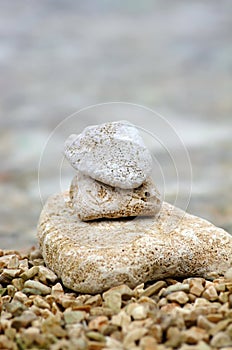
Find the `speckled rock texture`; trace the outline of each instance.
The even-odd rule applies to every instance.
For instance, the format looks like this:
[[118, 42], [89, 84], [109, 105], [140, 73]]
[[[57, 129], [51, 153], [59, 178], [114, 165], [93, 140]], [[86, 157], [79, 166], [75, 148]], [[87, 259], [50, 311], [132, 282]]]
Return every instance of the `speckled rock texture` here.
[[96, 293], [106, 290], [111, 287], [124, 283], [133, 288], [140, 283], [165, 277], [196, 276], [207, 277], [212, 271], [222, 275], [229, 267], [232, 255], [232, 237], [227, 232], [200, 218], [187, 214], [164, 201], [162, 208], [157, 218], [151, 217], [146, 218], [105, 220], [85, 222], [78, 219], [74, 211], [70, 206], [69, 193], [64, 193], [50, 197], [42, 211], [38, 226], [38, 238], [43, 257], [48, 267], [52, 269], [62, 280], [65, 286], [79, 292], [88, 293]]
[[74, 177], [70, 187], [70, 197], [73, 208], [80, 219], [85, 221], [102, 218], [114, 218], [136, 216], [154, 216], [160, 211], [162, 203], [161, 196], [155, 186], [152, 179], [150, 177], [140, 186], [138, 188], [129, 190], [116, 187], [112, 187], [95, 180], [90, 177], [78, 172], [78, 174]]
[[125, 189], [130, 189], [138, 187], [143, 183], [150, 174], [152, 169], [152, 158], [141, 137], [138, 131], [134, 125], [126, 121], [120, 121], [86, 127], [81, 134], [77, 135], [74, 134], [69, 136], [65, 143], [64, 154], [74, 168], [91, 177], [97, 180], [114, 187], [119, 187]]

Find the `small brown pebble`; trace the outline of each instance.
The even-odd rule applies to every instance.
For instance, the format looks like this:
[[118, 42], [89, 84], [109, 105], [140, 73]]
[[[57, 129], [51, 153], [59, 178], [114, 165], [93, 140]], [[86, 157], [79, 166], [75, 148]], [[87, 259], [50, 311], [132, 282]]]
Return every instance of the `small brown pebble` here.
[[194, 326], [187, 330], [183, 331], [182, 332], [181, 336], [183, 341], [187, 343], [188, 344], [197, 344], [200, 340], [204, 340], [208, 341], [209, 335], [208, 335], [206, 330], [201, 328], [197, 327]]
[[189, 292], [190, 286], [189, 288], [189, 284], [178, 283], [174, 283], [176, 284], [171, 285], [165, 289], [164, 288], [164, 293], [163, 291], [162, 296], [166, 296], [171, 293], [175, 292], [179, 292], [181, 291], [185, 292]]
[[22, 290], [23, 288], [24, 282], [22, 278], [16, 278], [11, 281], [11, 282], [14, 287], [18, 290]]
[[96, 341], [89, 341], [88, 343], [88, 347], [84, 350], [88, 349], [89, 350], [101, 350], [105, 348], [105, 342], [103, 342], [103, 343], [99, 341], [100, 342]]
[[136, 320], [145, 319], [147, 315], [148, 309], [143, 305], [138, 304], [140, 303], [130, 303], [132, 304], [128, 304], [125, 309], [126, 313], [134, 319]]
[[185, 292], [181, 291], [176, 291], [178, 292], [172, 292], [171, 294], [167, 295], [167, 300], [174, 302], [176, 302], [182, 305], [187, 303], [189, 299], [187, 294]]
[[161, 289], [167, 285], [165, 281], [157, 281], [157, 282], [152, 285], [151, 285], [145, 289], [143, 293], [140, 295], [149, 297], [159, 292]]
[[63, 315], [64, 315], [64, 320], [66, 324], [70, 324], [82, 322], [80, 321], [84, 320], [85, 316], [85, 312], [79, 311], [68, 311], [66, 310]]
[[39, 270], [38, 266], [34, 266], [29, 269], [23, 272], [20, 276], [20, 278], [24, 279], [22, 280], [27, 280], [31, 279], [36, 275], [37, 275]]
[[118, 314], [113, 316], [111, 320], [111, 323], [114, 325], [121, 327], [124, 332], [126, 332], [131, 321], [131, 317], [124, 311], [126, 310], [121, 310]]
[[7, 267], [9, 269], [18, 269], [19, 265], [19, 260], [17, 255], [12, 255], [8, 262]]
[[165, 346], [171, 347], [173, 348], [177, 348], [181, 343], [181, 331], [176, 327], [171, 327], [169, 328], [168, 328], [166, 336], [167, 338], [167, 342], [166, 340]]
[[123, 339], [123, 344], [125, 348], [129, 349], [135, 346], [135, 342], [139, 340], [144, 336], [146, 335], [148, 331], [144, 328], [136, 328], [128, 332], [125, 336], [124, 341]]
[[17, 291], [19, 292], [16, 292], [14, 296], [14, 300], [17, 300], [21, 302], [21, 303], [25, 303], [28, 299], [27, 295], [21, 292], [21, 291]]
[[53, 295], [55, 297], [59, 297], [64, 295], [64, 291], [62, 285], [60, 283], [56, 283], [53, 287], [52, 285], [51, 295]]
[[163, 331], [160, 324], [155, 324], [153, 325], [149, 328], [148, 335], [152, 336], [157, 342], [157, 343], [161, 343], [162, 341], [163, 335]]
[[219, 284], [215, 284], [215, 289], [216, 287], [217, 292], [225, 292], [226, 288], [226, 287], [225, 283], [217, 283]]
[[56, 274], [52, 271], [46, 267], [44, 266], [38, 266], [38, 275], [39, 279], [41, 282], [46, 283], [46, 281], [51, 281], [49, 282], [54, 283], [56, 282], [58, 278]]
[[38, 290], [41, 294], [46, 295], [51, 293], [51, 288], [38, 281], [32, 280], [28, 280], [24, 283], [24, 287], [27, 288], [31, 288], [35, 290]]
[[197, 296], [193, 294], [190, 293], [188, 294], [189, 300], [192, 304], [197, 298]]
[[109, 321], [107, 317], [105, 316], [99, 316], [95, 318], [89, 322], [88, 326], [90, 330], [94, 330], [101, 331], [101, 330], [104, 326], [108, 325]]
[[228, 302], [229, 298], [229, 292], [221, 292], [219, 295], [219, 301], [223, 303], [224, 303]]
[[2, 273], [0, 275], [0, 283], [4, 285], [5, 284], [7, 284], [13, 280], [11, 279], [13, 279], [19, 276], [21, 272], [21, 270], [19, 269], [3, 269]]
[[205, 290], [202, 295], [204, 298], [210, 301], [214, 301], [218, 299], [218, 296], [216, 288], [212, 285], [211, 285], [206, 289]]
[[210, 314], [206, 316], [209, 321], [214, 323], [218, 323], [220, 321], [224, 319], [223, 315], [221, 314]]
[[133, 296], [134, 293], [133, 292], [127, 285], [123, 284], [124, 285], [118, 285], [120, 286], [113, 287], [107, 291], [103, 293], [103, 300], [109, 292], [110, 295], [111, 294], [115, 292], [116, 293], [118, 293], [122, 296]]
[[208, 320], [205, 316], [201, 315], [199, 315], [197, 319], [197, 326], [200, 328], [204, 329], [208, 331], [212, 328], [213, 328], [214, 324]]
[[227, 334], [223, 332], [218, 332], [220, 333], [215, 334], [212, 339], [210, 343], [211, 346], [214, 347], [219, 348], [227, 346], [232, 346], [232, 341], [228, 334]]
[[14, 286], [10, 284], [10, 285], [7, 286], [7, 291], [9, 296], [13, 297], [17, 290]]
[[161, 298], [158, 303], [158, 305], [160, 308], [168, 304], [168, 302], [166, 298]]
[[17, 333], [16, 329], [12, 328], [8, 328], [5, 330], [5, 334], [10, 340], [14, 340]]
[[102, 298], [100, 294], [98, 294], [93, 296], [92, 296], [85, 301], [85, 304], [93, 306], [100, 306], [102, 303]]
[[145, 336], [143, 337], [142, 337], [139, 343], [139, 346], [144, 350], [153, 350], [157, 349], [157, 343], [155, 339], [153, 337], [149, 336]]
[[36, 296], [33, 301], [34, 305], [38, 306], [38, 307], [43, 309], [45, 308], [50, 309], [50, 307], [49, 303], [46, 302], [42, 297], [38, 296]]
[[111, 291], [108, 292], [103, 294], [103, 298], [105, 302], [105, 306], [110, 309], [115, 313], [119, 312], [121, 308], [122, 301], [121, 294], [118, 292], [109, 290]]
[[223, 320], [219, 322], [210, 330], [209, 334], [214, 336], [215, 335], [220, 332], [224, 330], [232, 321], [231, 319], [226, 319], [224, 320]]
[[175, 308], [180, 307], [180, 304], [175, 302], [171, 302], [173, 303], [169, 303], [163, 306], [162, 306], [160, 310], [165, 313], [171, 313]]
[[190, 280], [190, 293], [194, 295], [200, 297], [198, 296], [202, 296], [201, 295], [204, 290], [203, 281], [205, 281], [201, 278], [194, 278]]
[[22, 259], [24, 260], [20, 260], [19, 263], [19, 268], [20, 270], [25, 272], [26, 271], [29, 269], [29, 263], [27, 259]]
[[105, 336], [100, 333], [94, 331], [90, 331], [86, 333], [86, 335], [89, 339], [101, 342], [105, 342]]
[[26, 306], [22, 303], [19, 301], [13, 301], [9, 303], [4, 304], [6, 305], [5, 306], [6, 311], [10, 313], [14, 316], [20, 316], [25, 309], [26, 311]]
[[33, 312], [29, 311], [24, 311], [21, 316], [17, 317], [14, 318], [12, 322], [12, 327], [17, 329], [17, 330], [21, 328], [25, 328], [29, 326], [36, 318], [36, 316]]
[[115, 314], [113, 310], [108, 307], [94, 307], [90, 309], [90, 315], [95, 316], [100, 316], [104, 315], [107, 316], [111, 316]]

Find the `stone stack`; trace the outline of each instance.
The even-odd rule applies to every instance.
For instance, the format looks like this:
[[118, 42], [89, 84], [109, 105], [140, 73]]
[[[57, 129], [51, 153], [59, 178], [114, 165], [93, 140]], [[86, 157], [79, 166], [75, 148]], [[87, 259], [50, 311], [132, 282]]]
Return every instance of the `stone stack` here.
[[[232, 235], [202, 219], [188, 214], [166, 202], [161, 203], [160, 196], [151, 179], [152, 159], [136, 128], [127, 122], [115, 122], [86, 128], [80, 135], [71, 135], [65, 143], [65, 155], [77, 171], [69, 191], [50, 197], [42, 210], [38, 226], [38, 237], [41, 251], [46, 265], [56, 273], [66, 287], [82, 293], [98, 293], [121, 284], [134, 288], [141, 283], [170, 277], [172, 278], [199, 276], [205, 278], [224, 274], [230, 266], [232, 259]], [[137, 216], [136, 221], [128, 218]]]
[[156, 188], [150, 175], [152, 168], [152, 158], [141, 137], [136, 127], [129, 123], [122, 121], [87, 127], [80, 135], [71, 135], [65, 143], [65, 155], [71, 164], [77, 171], [70, 188], [70, 195], [71, 203], [79, 218], [84, 221], [103, 218], [115, 218], [137, 216], [154, 216], [161, 210], [161, 196]]

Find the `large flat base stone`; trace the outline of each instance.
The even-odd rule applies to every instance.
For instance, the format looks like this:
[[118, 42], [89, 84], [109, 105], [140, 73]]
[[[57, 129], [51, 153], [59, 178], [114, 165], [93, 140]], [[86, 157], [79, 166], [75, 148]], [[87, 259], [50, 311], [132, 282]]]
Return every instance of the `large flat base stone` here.
[[68, 193], [62, 193], [49, 198], [42, 211], [38, 226], [38, 235], [40, 247], [46, 264], [61, 278], [65, 286], [79, 292], [86, 293], [99, 293], [111, 287], [124, 283], [133, 288], [139, 283], [169, 277], [198, 276], [207, 277], [212, 271], [222, 275], [229, 267], [232, 257], [232, 236], [226, 232], [203, 219], [188, 214], [164, 202], [158, 217], [142, 217], [131, 220], [131, 219], [98, 220], [90, 222], [83, 222], [79, 220], [70, 205]]

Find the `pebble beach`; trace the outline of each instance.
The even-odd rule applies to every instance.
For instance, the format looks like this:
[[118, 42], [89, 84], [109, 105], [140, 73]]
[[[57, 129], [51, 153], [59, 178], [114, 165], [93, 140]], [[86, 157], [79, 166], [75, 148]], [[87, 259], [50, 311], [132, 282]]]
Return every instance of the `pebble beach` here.
[[105, 349], [120, 350], [169, 350], [174, 349], [189, 350], [232, 349], [232, 269], [228, 270], [225, 277], [216, 277], [213, 273], [210, 279], [196, 278], [159, 280], [153, 283], [141, 284], [132, 289], [125, 285], [112, 288], [101, 294], [90, 295], [76, 293], [63, 287], [55, 274], [44, 266], [44, 262], [40, 252], [34, 248], [27, 252], [7, 251], [0, 250], [0, 348], [14, 350], [20, 349], [83, 350], [101, 350]]
[[[1, 160], [0, 175], [0, 232], [1, 248], [10, 249], [28, 248], [36, 242], [36, 227], [42, 206], [50, 194], [60, 192], [59, 171], [63, 144], [69, 133], [70, 122], [77, 133], [82, 131], [85, 126], [99, 123], [102, 110], [95, 109], [70, 120], [57, 130], [50, 145], [51, 151], [43, 165], [40, 180], [42, 203], [38, 186], [38, 171], [40, 159], [48, 138], [60, 122], [79, 109], [102, 102], [117, 101], [137, 103], [153, 109], [164, 116], [182, 139], [189, 153], [193, 174], [191, 182], [186, 171], [187, 166], [181, 156], [178, 164], [180, 191], [178, 206], [186, 209], [186, 195], [192, 182], [191, 199], [187, 211], [205, 218], [232, 233], [231, 161], [232, 133], [231, 114], [232, 110], [231, 93], [231, 4], [227, 1], [189, 1], [187, 5], [180, 1], [176, 1], [136, 2], [118, 5], [111, 1], [107, 3], [100, 1], [95, 6], [90, 2], [69, 1], [67, 5], [61, 0], [54, 5], [32, 1], [21, 6], [17, 1], [1, 1], [0, 28], [2, 35], [0, 51], [0, 69], [1, 77], [0, 156]], [[166, 184], [165, 200], [173, 204], [177, 189], [175, 170], [164, 148], [154, 151], [163, 170]], [[138, 118], [143, 121], [143, 127], [162, 139], [166, 144], [173, 135], [167, 125], [162, 126], [158, 119], [142, 113]], [[128, 112], [119, 108], [115, 113], [118, 119], [127, 118], [138, 110], [132, 109]], [[69, 169], [64, 168], [64, 190], [72, 177]], [[130, 121], [136, 123], [137, 119], [132, 116]], [[161, 180], [155, 176], [155, 181]]]

